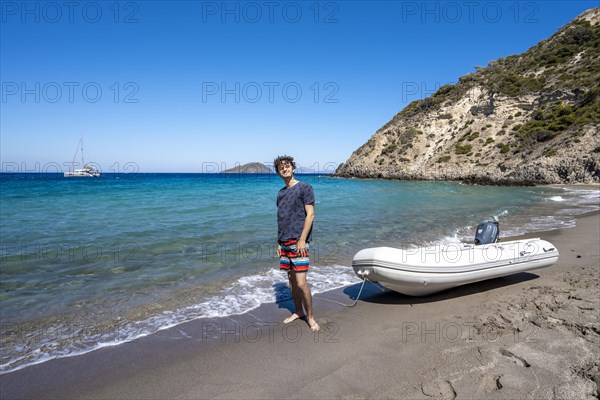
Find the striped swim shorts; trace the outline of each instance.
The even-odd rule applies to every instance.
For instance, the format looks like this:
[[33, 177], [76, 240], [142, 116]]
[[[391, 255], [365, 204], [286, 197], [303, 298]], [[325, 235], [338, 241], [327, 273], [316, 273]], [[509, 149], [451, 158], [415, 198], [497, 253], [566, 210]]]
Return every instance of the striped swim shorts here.
[[300, 257], [297, 253], [297, 240], [293, 239], [285, 242], [279, 242], [280, 256], [280, 269], [289, 271], [291, 267], [296, 272], [304, 272], [308, 271], [309, 267], [309, 247], [308, 243], [306, 247], [307, 257]]

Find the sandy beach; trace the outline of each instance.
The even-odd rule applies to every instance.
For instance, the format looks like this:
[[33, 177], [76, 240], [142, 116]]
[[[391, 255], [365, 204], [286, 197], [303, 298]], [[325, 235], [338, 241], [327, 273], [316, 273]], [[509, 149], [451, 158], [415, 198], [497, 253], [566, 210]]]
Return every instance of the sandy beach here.
[[288, 398], [525, 399], [592, 399], [598, 396], [600, 388], [600, 245], [600, 212], [579, 216], [576, 227], [532, 234], [526, 237], [541, 237], [553, 243], [560, 252], [559, 260], [553, 267], [468, 285], [423, 298], [415, 298], [380, 289], [367, 282], [356, 307], [346, 307], [335, 302], [353, 304], [361, 284], [316, 295], [314, 301], [321, 332], [313, 334], [304, 320], [284, 326], [281, 321], [290, 313], [289, 301], [265, 305], [250, 313], [225, 319], [197, 320], [118, 346], [108, 347], [78, 356], [57, 359], [0, 376], [1, 399], [131, 399]]

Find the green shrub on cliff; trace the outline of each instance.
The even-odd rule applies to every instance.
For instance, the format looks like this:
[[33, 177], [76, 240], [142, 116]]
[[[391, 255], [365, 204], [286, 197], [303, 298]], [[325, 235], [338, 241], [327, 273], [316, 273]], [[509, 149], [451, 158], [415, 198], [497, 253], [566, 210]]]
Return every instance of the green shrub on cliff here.
[[509, 152], [510, 151], [510, 147], [508, 144], [502, 143], [500, 143], [495, 146], [499, 148], [500, 148], [500, 152], [501, 154], [505, 154]]
[[474, 132], [466, 138], [470, 142], [474, 140], [480, 136], [480, 133], [478, 132]]
[[512, 97], [528, 93], [537, 91], [543, 88], [545, 83], [542, 79], [531, 78], [517, 74], [513, 72], [505, 72], [503, 73], [499, 73], [490, 83], [490, 89], [494, 92], [506, 95]]
[[543, 108], [537, 110], [532, 113], [531, 119], [516, 129], [515, 136], [526, 146], [538, 142], [544, 142], [550, 140], [574, 126], [582, 126], [592, 123], [600, 123], [600, 88], [594, 88], [584, 94], [579, 103], [572, 105], [558, 101], [548, 104]]
[[465, 145], [456, 144], [455, 147], [455, 154], [461, 155], [470, 153], [472, 150], [472, 145], [469, 144]]
[[384, 147], [381, 153], [381, 155], [389, 155], [393, 153], [397, 150], [398, 146], [396, 145], [398, 144], [392, 143], [385, 146]]

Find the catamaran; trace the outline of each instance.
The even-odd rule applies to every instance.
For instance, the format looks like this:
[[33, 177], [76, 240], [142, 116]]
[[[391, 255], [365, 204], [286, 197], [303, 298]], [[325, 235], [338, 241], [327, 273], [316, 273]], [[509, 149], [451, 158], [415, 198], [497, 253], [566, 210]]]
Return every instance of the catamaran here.
[[84, 167], [80, 169], [75, 169], [71, 171], [64, 172], [64, 177], [100, 177], [101, 175], [100, 171], [99, 171], [90, 164], [86, 164], [84, 160], [84, 155], [83, 140], [81, 137], [71, 164], [74, 166], [76, 157], [79, 150], [81, 147], [81, 163]]

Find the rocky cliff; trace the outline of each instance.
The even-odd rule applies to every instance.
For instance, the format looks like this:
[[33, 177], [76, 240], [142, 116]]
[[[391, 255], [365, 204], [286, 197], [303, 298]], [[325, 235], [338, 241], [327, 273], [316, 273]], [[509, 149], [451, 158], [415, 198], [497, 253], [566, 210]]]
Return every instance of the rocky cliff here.
[[457, 84], [443, 86], [429, 98], [412, 102], [381, 128], [344, 163], [337, 168], [335, 175], [345, 177], [380, 178], [410, 180], [458, 180], [476, 183], [506, 184], [567, 183], [600, 183], [600, 7], [586, 11], [552, 36], [520, 55], [514, 55], [491, 62], [488, 66], [460, 78]]

